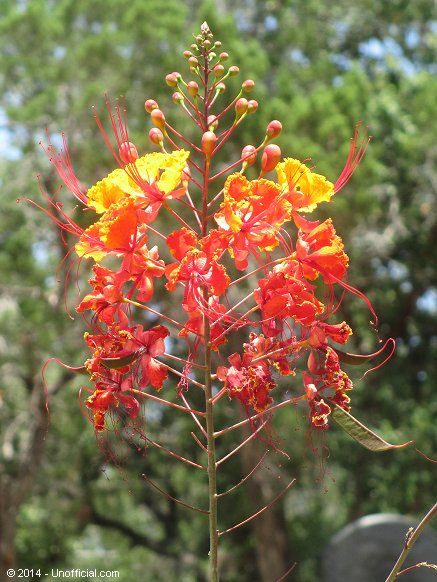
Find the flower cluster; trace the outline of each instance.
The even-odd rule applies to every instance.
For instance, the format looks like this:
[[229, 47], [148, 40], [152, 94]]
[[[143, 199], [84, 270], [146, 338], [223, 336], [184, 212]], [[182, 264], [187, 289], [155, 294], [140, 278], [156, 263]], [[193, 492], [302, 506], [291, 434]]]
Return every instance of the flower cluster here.
[[[239, 159], [214, 173], [215, 158], [240, 124], [258, 109], [258, 103], [245, 97], [254, 88], [253, 80], [245, 80], [235, 98], [218, 112], [217, 105], [229, 78], [238, 74], [238, 67], [224, 65], [229, 58], [205, 27], [185, 56], [194, 79], [186, 82], [178, 71], [166, 76], [167, 85], [176, 89], [172, 98], [197, 128], [198, 141], [190, 141], [169, 124], [155, 100], [149, 98], [144, 105], [153, 125], [148, 138], [160, 151], [140, 156], [128, 133], [123, 107], [118, 102], [115, 111], [107, 104], [117, 144], [115, 148], [96, 118], [119, 167], [85, 192], [74, 175], [66, 147], [58, 154], [50, 143], [46, 151], [65, 184], [95, 220], [86, 230], [79, 227], [61, 205], [48, 198], [54, 220], [75, 237], [75, 251], [82, 262], [90, 258], [94, 263], [89, 292], [80, 300], [76, 311], [91, 315], [92, 332], [84, 336], [91, 353], [84, 366], [94, 387], [85, 404], [91, 412], [96, 431], [103, 431], [108, 411], [125, 410], [132, 419], [138, 415], [140, 398], [152, 391], [160, 391], [169, 374], [179, 377], [179, 393], [188, 388], [203, 389], [210, 383], [217, 389], [216, 401], [223, 394], [240, 401], [249, 415], [262, 413], [291, 393], [295, 402], [307, 400], [311, 425], [325, 429], [333, 403], [348, 411], [352, 383], [341, 367], [341, 351], [334, 346], [346, 343], [352, 332], [346, 322], [327, 322], [339, 308], [334, 287], [351, 290], [346, 282], [348, 258], [331, 219], [322, 222], [307, 218], [321, 203], [329, 202], [351, 176], [364, 153], [368, 140], [358, 143], [359, 131], [357, 127], [346, 166], [334, 184], [297, 159], [281, 159], [281, 149], [271, 141], [280, 134], [282, 126], [278, 120], [271, 121], [259, 146], [246, 145]], [[242, 352], [230, 353], [226, 346], [231, 333], [241, 338]], [[186, 341], [186, 358], [177, 357], [173, 348]], [[159, 318], [161, 323], [145, 330], [148, 313]], [[171, 293], [182, 310], [167, 309]], [[260, 157], [259, 177], [247, 177], [253, 171]], [[233, 110], [231, 124], [221, 126]]]

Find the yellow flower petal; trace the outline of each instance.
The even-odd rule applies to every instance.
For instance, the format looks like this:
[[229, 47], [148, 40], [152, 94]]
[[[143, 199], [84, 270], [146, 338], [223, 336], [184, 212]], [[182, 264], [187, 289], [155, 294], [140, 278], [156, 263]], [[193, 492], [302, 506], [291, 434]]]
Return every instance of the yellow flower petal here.
[[98, 213], [104, 213], [114, 204], [124, 197], [133, 196], [141, 193], [141, 186], [133, 178], [137, 172], [140, 179], [149, 184], [155, 183], [159, 190], [165, 194], [170, 194], [180, 184], [182, 176], [189, 154], [186, 150], [178, 150], [169, 154], [157, 152], [145, 155], [135, 161], [135, 168], [116, 169], [88, 190], [88, 205]]
[[129, 187], [129, 178], [125, 171], [119, 168], [112, 172], [106, 177], [90, 188], [87, 193], [88, 199], [88, 206], [92, 208], [99, 214], [106, 212], [112, 205], [128, 195], [126, 191]]
[[320, 202], [325, 202], [329, 201], [334, 193], [334, 185], [323, 176], [313, 172], [303, 163], [296, 159], [288, 158], [276, 166], [279, 186], [287, 193], [287, 198], [291, 203], [294, 210], [308, 212], [312, 212]]

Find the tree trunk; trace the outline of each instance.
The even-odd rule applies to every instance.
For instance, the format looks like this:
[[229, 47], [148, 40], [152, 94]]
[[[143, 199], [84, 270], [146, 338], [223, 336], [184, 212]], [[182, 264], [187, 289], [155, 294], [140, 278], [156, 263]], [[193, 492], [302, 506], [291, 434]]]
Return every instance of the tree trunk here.
[[[274, 582], [283, 576], [292, 565], [293, 561], [288, 538], [284, 513], [283, 499], [279, 499], [270, 507], [254, 519], [251, 524], [256, 544], [256, 552], [260, 582]], [[265, 465], [268, 461], [264, 461], [254, 474], [248, 480], [244, 486], [248, 489], [254, 513], [268, 504], [277, 496], [281, 489], [278, 485], [285, 486], [283, 482], [275, 477], [275, 472]], [[256, 436], [252, 441], [242, 448], [241, 458], [244, 474], [249, 474], [257, 464], [265, 451], [267, 445]], [[289, 576], [283, 580], [290, 580]]]

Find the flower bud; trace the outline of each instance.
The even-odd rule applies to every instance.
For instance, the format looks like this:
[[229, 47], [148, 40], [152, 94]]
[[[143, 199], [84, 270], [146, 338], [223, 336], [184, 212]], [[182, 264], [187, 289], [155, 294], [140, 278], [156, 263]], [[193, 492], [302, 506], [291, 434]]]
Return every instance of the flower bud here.
[[166, 74], [165, 80], [168, 86], [172, 87], [176, 87], [178, 82], [178, 78], [176, 74], [175, 73], [171, 73], [167, 75]]
[[210, 158], [214, 149], [217, 139], [217, 137], [214, 132], [210, 131], [208, 131], [203, 134], [202, 139], [202, 149], [205, 154], [207, 158]]
[[191, 51], [187, 50], [183, 52], [183, 56], [187, 59], [189, 59], [192, 55], [193, 57], [193, 53]]
[[247, 113], [250, 114], [254, 113], [257, 111], [258, 107], [258, 102], [255, 100], [252, 100], [248, 101], [248, 106]]
[[231, 66], [228, 71], [230, 76], [237, 76], [235, 75], [239, 74], [240, 70], [238, 66]]
[[164, 138], [163, 134], [161, 130], [155, 127], [150, 130], [148, 135], [150, 140], [154, 145], [158, 145], [162, 147]]
[[218, 120], [216, 116], [214, 115], [209, 115], [207, 119], [207, 124], [209, 131], [214, 131], [217, 129], [218, 125]]
[[228, 60], [229, 56], [230, 55], [226, 52], [222, 52], [221, 54], [220, 52], [219, 59], [222, 63], [223, 62], [227, 60]]
[[190, 96], [194, 97], [197, 96], [199, 90], [198, 83], [194, 81], [190, 81], [187, 85], [187, 90]]
[[244, 169], [253, 165], [256, 161], [257, 155], [256, 148], [252, 145], [246, 145], [243, 149], [241, 153], [243, 168]]
[[261, 172], [263, 175], [271, 171], [275, 168], [279, 161], [281, 157], [281, 149], [276, 144], [270, 144], [265, 147], [262, 155], [261, 164]]
[[158, 109], [158, 105], [156, 101], [152, 99], [149, 99], [145, 101], [145, 110], [150, 114], [154, 109]]
[[195, 68], [198, 67], [199, 63], [198, 64], [198, 60], [193, 54], [188, 60], [188, 62], [191, 68]]
[[273, 139], [280, 135], [280, 134], [282, 130], [282, 126], [281, 122], [277, 120], [272, 120], [268, 125], [266, 130], [266, 134], [269, 139]]
[[216, 48], [220, 48], [222, 46], [222, 42], [220, 41], [215, 41], [214, 46]]
[[161, 129], [165, 128], [165, 117], [163, 113], [160, 109], [153, 109], [150, 115], [151, 117], [152, 123], [157, 127]]
[[216, 91], [219, 93], [221, 93], [225, 91], [226, 87], [226, 85], [222, 82], [221, 82], [216, 85]]
[[244, 92], [251, 92], [253, 89], [255, 85], [255, 82], [249, 78], [242, 83], [242, 88]]
[[181, 179], [181, 183], [184, 185], [188, 184], [188, 183], [191, 179], [191, 174], [190, 167], [187, 165], [186, 165], [182, 173]]
[[125, 164], [129, 164], [135, 162], [135, 160], [139, 158], [138, 152], [135, 146], [132, 142], [126, 142], [121, 143], [119, 150], [119, 155], [121, 159]]
[[224, 72], [224, 68], [223, 65], [219, 64], [217, 64], [213, 69], [213, 71], [216, 77], [220, 77], [223, 76]]
[[243, 98], [239, 98], [241, 99], [238, 99], [235, 105], [235, 109], [237, 117], [238, 118], [239, 118], [244, 114], [245, 114], [248, 108], [248, 103], [247, 99]]
[[172, 96], [172, 99], [173, 103], [178, 104], [176, 105], [183, 103], [184, 98], [182, 94], [179, 92], [174, 92]]

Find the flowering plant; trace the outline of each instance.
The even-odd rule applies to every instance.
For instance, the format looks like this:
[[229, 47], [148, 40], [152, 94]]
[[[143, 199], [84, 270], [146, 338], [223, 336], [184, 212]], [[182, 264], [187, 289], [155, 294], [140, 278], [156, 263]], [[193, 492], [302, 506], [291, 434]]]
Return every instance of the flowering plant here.
[[[229, 457], [268, 427], [274, 410], [303, 402], [307, 407], [309, 424], [317, 430], [327, 430], [332, 416], [355, 438], [374, 450], [393, 448], [349, 415], [352, 382], [342, 367], [344, 363], [362, 363], [383, 352], [391, 340], [372, 356], [353, 356], [342, 349], [353, 333], [347, 322], [335, 320], [346, 291], [356, 294], [367, 303], [376, 325], [377, 319], [367, 298], [347, 282], [348, 255], [330, 217], [322, 222], [309, 217], [320, 204], [328, 202], [348, 182], [364, 155], [369, 139], [357, 126], [343, 171], [334, 183], [295, 158], [282, 158], [281, 150], [273, 141], [283, 129], [279, 120], [270, 121], [260, 145], [246, 145], [237, 160], [218, 166], [216, 157], [244, 121], [257, 111], [258, 103], [249, 97], [255, 82], [245, 79], [238, 94], [219, 111], [218, 106], [228, 79], [240, 73], [238, 67], [225, 65], [230, 55], [221, 51], [205, 22], [189, 51], [184, 52], [193, 80], [186, 82], [179, 72], [167, 74], [166, 83], [175, 90], [172, 99], [192, 121], [197, 136], [190, 140], [169, 124], [155, 100], [149, 98], [144, 105], [153, 125], [148, 136], [158, 151], [140, 156], [129, 136], [123, 105], [107, 106], [116, 142], [115, 147], [96, 115], [97, 123], [119, 167], [89, 189], [84, 189], [73, 172], [66, 144], [58, 154], [50, 141], [45, 152], [67, 187], [94, 220], [88, 228], [82, 228], [54, 197], [46, 196], [48, 206], [44, 209], [61, 229], [77, 238], [73, 248], [80, 261], [94, 261], [89, 293], [81, 298], [75, 310], [88, 315], [91, 328], [84, 338], [91, 355], [77, 371], [87, 375], [85, 407], [96, 432], [103, 433], [119, 418], [138, 429], [141, 405], [149, 399], [191, 416], [196, 433], [192, 433], [206, 460], [203, 466], [179, 457], [208, 475], [210, 552], [210, 580], [218, 580], [218, 537], [237, 526], [220, 531], [218, 525], [217, 469], [224, 459], [217, 460], [215, 442], [223, 435], [249, 424], [252, 433], [229, 453]], [[246, 414], [244, 420], [217, 430], [214, 412], [224, 397], [238, 402]], [[182, 303], [178, 318], [165, 308], [167, 292]], [[178, 377], [176, 402], [165, 396], [174, 379]], [[199, 410], [192, 403], [191, 392], [201, 393], [205, 405]], [[236, 353], [227, 348], [233, 336], [242, 347]], [[185, 345], [185, 357], [177, 356], [175, 346]], [[260, 161], [258, 178], [247, 178]], [[151, 318], [160, 320], [157, 325], [147, 326]]]

